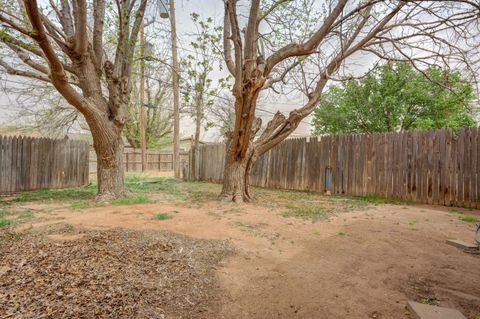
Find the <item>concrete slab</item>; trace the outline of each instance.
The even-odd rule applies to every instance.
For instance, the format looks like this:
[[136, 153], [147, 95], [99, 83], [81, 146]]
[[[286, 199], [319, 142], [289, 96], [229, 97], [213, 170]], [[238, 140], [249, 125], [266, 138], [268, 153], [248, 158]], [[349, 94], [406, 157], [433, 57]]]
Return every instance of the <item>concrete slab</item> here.
[[411, 313], [415, 319], [466, 319], [466, 317], [461, 313], [458, 310], [449, 308], [428, 305], [415, 302], [411, 301], [407, 301], [407, 308]]
[[446, 242], [448, 244], [454, 246], [458, 248], [465, 249], [478, 249], [478, 245], [477, 245], [473, 243], [469, 243], [459, 240], [448, 239]]

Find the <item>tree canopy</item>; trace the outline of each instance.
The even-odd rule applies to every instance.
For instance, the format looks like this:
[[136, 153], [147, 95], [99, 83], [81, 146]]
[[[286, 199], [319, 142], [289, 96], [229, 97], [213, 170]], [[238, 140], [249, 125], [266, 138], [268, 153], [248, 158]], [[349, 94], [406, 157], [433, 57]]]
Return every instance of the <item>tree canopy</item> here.
[[462, 78], [460, 73], [455, 71], [443, 70], [437, 67], [431, 67], [422, 72], [417, 70], [407, 63], [388, 63], [374, 68], [362, 79], [350, 79], [339, 85], [330, 88], [314, 112], [313, 123], [313, 133], [318, 135], [329, 133], [356, 133], [385, 132], [407, 130], [420, 130], [450, 127], [454, 129], [473, 126], [476, 124], [472, 111], [472, 101], [474, 97], [472, 86]]

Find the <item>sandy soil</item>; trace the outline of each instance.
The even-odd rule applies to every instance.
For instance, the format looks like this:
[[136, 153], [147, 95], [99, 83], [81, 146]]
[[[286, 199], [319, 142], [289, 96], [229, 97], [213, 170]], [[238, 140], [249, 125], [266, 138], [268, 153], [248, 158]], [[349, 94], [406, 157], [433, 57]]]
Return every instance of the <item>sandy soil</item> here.
[[[313, 222], [301, 219], [281, 217], [280, 210], [251, 204], [237, 205], [213, 201], [198, 206], [177, 202], [122, 206], [110, 206], [77, 210], [67, 209], [45, 210], [23, 228], [59, 223], [78, 225], [88, 229], [109, 229], [117, 227], [139, 230], [155, 229], [168, 230], [202, 239], [229, 239], [237, 250], [236, 254], [224, 260], [216, 271], [222, 292], [218, 297], [217, 318], [410, 318], [405, 309], [406, 300], [410, 300], [456, 308], [469, 318], [480, 319], [480, 256], [445, 244], [445, 239], [454, 238], [472, 242], [474, 225], [460, 221], [443, 207], [380, 205], [364, 210], [345, 213], [338, 212], [327, 220]], [[155, 220], [154, 215], [167, 212], [172, 218], [164, 220]], [[468, 211], [470, 215], [480, 216], [479, 211]]]

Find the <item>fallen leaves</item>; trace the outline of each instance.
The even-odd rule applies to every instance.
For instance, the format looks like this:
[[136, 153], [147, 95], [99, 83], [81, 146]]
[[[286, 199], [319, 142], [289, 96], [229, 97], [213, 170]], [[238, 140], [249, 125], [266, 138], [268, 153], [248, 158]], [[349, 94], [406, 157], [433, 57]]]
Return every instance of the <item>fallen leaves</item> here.
[[52, 233], [58, 236], [58, 232], [73, 232], [69, 227], [47, 232], [27, 235], [20, 240], [12, 240], [0, 241], [0, 318], [198, 318], [213, 317], [215, 300], [220, 292], [215, 282], [215, 267], [221, 259], [232, 251], [229, 242], [193, 239], [168, 232], [115, 230], [99, 231], [81, 231], [82, 235], [76, 240], [55, 241], [44, 236]]

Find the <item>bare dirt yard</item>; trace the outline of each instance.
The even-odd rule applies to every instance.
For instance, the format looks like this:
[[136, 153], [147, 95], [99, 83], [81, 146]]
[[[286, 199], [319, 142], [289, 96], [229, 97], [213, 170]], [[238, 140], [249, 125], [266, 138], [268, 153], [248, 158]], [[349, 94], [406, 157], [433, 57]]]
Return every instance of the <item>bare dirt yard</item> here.
[[101, 206], [93, 201], [95, 186], [78, 189], [33, 192], [2, 199], [0, 238], [0, 318], [390, 318], [412, 318], [405, 308], [406, 300], [457, 308], [469, 319], [480, 319], [480, 255], [473, 251], [469, 252], [444, 244], [449, 237], [472, 242], [476, 219], [480, 219], [480, 211], [392, 203], [377, 197], [355, 198], [328, 196], [303, 192], [256, 189], [257, 203], [240, 205], [216, 201], [220, 186], [208, 183], [176, 181], [172, 178], [128, 176], [128, 183], [133, 196]]

